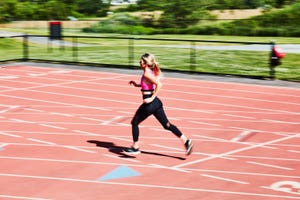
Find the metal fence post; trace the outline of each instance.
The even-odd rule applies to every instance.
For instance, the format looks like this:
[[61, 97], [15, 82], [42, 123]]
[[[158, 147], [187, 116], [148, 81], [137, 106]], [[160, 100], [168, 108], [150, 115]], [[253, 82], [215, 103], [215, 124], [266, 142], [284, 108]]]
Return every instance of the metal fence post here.
[[78, 41], [76, 36], [73, 36], [72, 39], [73, 44], [72, 45], [72, 50], [73, 62], [78, 62], [78, 54], [77, 41]]
[[129, 66], [133, 66], [134, 64], [134, 38], [129, 38], [128, 45], [128, 64]]
[[190, 69], [191, 71], [195, 71], [196, 69], [196, 52], [195, 45], [195, 41], [191, 41], [190, 56]]
[[29, 57], [29, 53], [28, 42], [28, 35], [26, 34], [27, 35], [23, 35], [23, 61], [27, 61]]
[[275, 65], [273, 65], [273, 61], [272, 61], [274, 54], [273, 56], [274, 52], [273, 54], [273, 49], [275, 46], [275, 42], [273, 41], [270, 42], [271, 48], [269, 61], [270, 71], [270, 78], [273, 79], [275, 78]]

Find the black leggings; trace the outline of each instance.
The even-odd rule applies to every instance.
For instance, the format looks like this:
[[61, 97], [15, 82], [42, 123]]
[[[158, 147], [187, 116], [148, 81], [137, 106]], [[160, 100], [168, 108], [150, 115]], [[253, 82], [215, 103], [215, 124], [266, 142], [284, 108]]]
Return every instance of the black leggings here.
[[132, 131], [133, 141], [137, 142], [139, 138], [139, 129], [138, 125], [148, 117], [153, 114], [160, 123], [164, 128], [165, 129], [170, 131], [178, 137], [181, 137], [182, 135], [181, 131], [175, 126], [169, 122], [165, 113], [163, 107], [162, 103], [159, 98], [156, 97], [152, 102], [148, 104], [144, 103], [139, 107], [134, 116], [131, 122], [132, 127]]

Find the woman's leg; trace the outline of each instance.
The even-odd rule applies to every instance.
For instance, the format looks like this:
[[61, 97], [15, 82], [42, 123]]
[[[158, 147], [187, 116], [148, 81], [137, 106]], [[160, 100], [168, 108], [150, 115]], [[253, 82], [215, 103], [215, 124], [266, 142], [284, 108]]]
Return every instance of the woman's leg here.
[[135, 114], [131, 121], [132, 129], [133, 144], [132, 146], [137, 149], [138, 148], [139, 148], [138, 144], [139, 136], [139, 129], [138, 125], [148, 117], [151, 115], [147, 110], [147, 104], [142, 104], [138, 109]]
[[163, 107], [159, 107], [161, 108], [157, 109], [155, 113], [154, 114], [154, 115], [156, 118], [164, 128], [165, 129], [170, 131], [175, 135], [180, 138], [183, 136], [183, 133], [174, 125], [170, 123], [164, 111]]
[[160, 107], [153, 113], [156, 118], [164, 128], [165, 129], [170, 131], [175, 135], [180, 138], [183, 143], [184, 144], [186, 148], [186, 153], [189, 155], [191, 153], [193, 144], [192, 145], [192, 141], [185, 136], [176, 126], [170, 123], [167, 117], [163, 108], [163, 106], [160, 100], [159, 99]]

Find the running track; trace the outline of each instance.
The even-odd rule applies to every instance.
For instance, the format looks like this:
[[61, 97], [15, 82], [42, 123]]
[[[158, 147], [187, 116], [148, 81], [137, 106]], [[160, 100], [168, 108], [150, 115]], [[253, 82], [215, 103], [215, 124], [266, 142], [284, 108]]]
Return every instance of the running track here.
[[61, 200], [78, 199], [90, 200], [97, 199], [118, 199], [145, 200], [160, 199], [185, 200], [189, 199], [214, 200], [273, 200], [300, 199], [300, 90], [295, 88], [277, 87], [165, 77], [163, 81], [164, 85], [160, 95], [170, 120], [195, 141], [194, 153], [187, 158], [184, 154], [184, 149], [179, 140], [165, 130], [151, 117], [141, 124], [142, 154], [135, 158], [128, 158], [122, 154], [121, 149], [131, 144], [131, 134], [130, 119], [141, 102], [139, 90], [128, 85], [128, 80], [138, 80], [140, 76], [132, 74], [105, 72], [71, 69], [17, 65], [0, 67], [0, 199], [57, 199]]

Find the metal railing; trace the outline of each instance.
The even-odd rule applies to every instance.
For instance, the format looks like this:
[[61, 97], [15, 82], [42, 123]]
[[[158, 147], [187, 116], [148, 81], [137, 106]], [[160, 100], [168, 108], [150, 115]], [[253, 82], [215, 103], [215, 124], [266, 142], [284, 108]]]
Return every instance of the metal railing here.
[[128, 37], [74, 36], [62, 36], [60, 40], [52, 40], [49, 36], [41, 35], [17, 35], [0, 39], [15, 40], [15, 46], [7, 49], [7, 54], [0, 55], [0, 62], [15, 61], [35, 61], [65, 63], [98, 66], [113, 67], [134, 68], [138, 67], [138, 61], [141, 55], [146, 52], [150, 52], [155, 54], [164, 70], [198, 73], [220, 74], [259, 77], [275, 77], [275, 69], [270, 64], [271, 47], [275, 44], [271, 42], [246, 42], [224, 41], [172, 39], [162, 39], [150, 38]]

